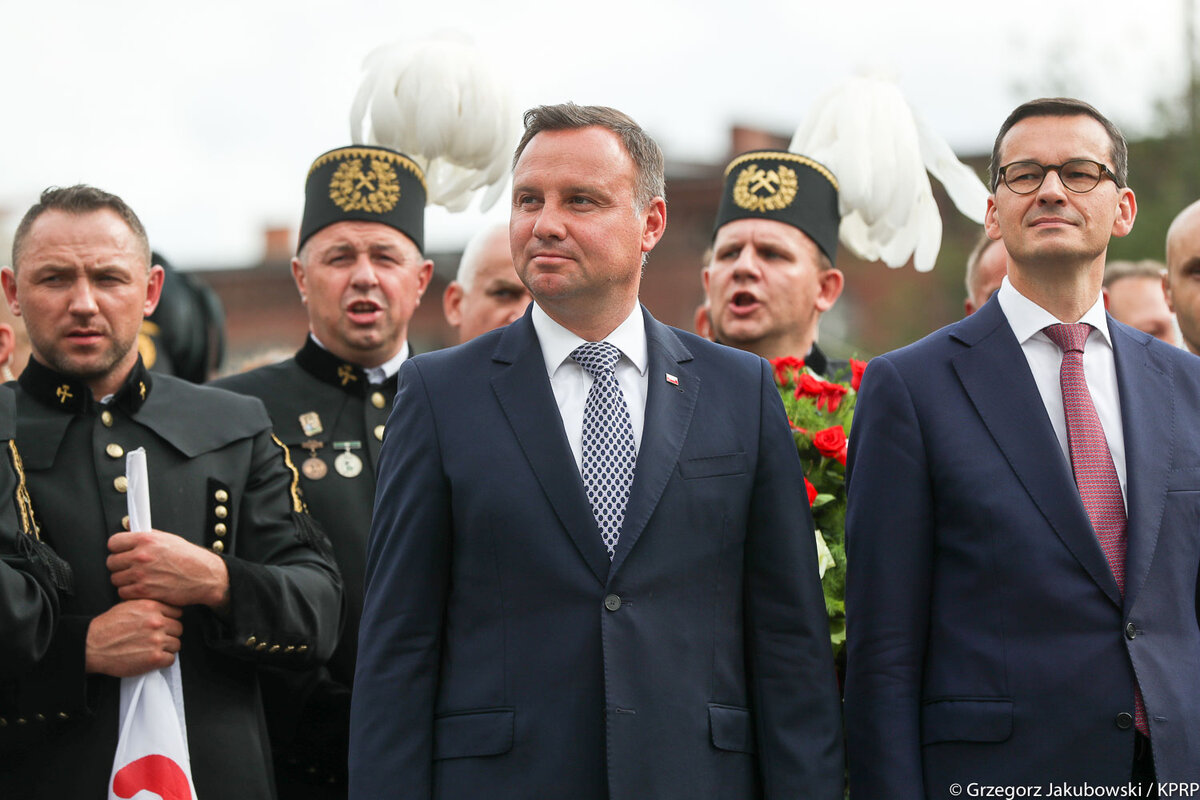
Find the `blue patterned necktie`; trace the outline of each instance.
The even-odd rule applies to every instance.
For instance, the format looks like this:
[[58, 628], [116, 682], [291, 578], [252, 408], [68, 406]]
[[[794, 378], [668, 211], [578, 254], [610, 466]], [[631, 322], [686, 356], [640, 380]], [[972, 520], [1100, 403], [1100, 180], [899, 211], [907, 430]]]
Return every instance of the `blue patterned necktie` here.
[[589, 502], [611, 561], [614, 555], [632, 485], [636, 460], [636, 450], [628, 405], [615, 373], [615, 366], [621, 355], [616, 347], [605, 342], [588, 342], [576, 348], [570, 357], [594, 378], [584, 408], [582, 438], [582, 477]]

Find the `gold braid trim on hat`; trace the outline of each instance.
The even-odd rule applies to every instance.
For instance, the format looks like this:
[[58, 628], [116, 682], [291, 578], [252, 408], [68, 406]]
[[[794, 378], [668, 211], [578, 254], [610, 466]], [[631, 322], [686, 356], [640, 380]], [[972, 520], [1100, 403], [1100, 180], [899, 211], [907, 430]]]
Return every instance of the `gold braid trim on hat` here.
[[36, 522], [23, 468], [23, 463], [14, 440], [9, 440], [9, 449], [14, 469], [18, 476], [18, 483], [15, 493], [16, 502], [20, 513], [22, 529], [24, 533], [40, 540], [40, 529]]
[[276, 435], [272, 433], [271, 438], [283, 451], [286, 466], [292, 475], [292, 479], [290, 490], [293, 503], [293, 510], [298, 513], [307, 513], [307, 508], [300, 495], [299, 484], [299, 474], [290, 457], [290, 453], [289, 448], [278, 439]]
[[424, 174], [420, 167], [410, 159], [402, 155], [387, 150], [368, 147], [349, 147], [333, 151], [322, 155], [314, 161], [308, 173], [309, 178], [318, 169], [328, 163], [353, 158], [367, 158], [383, 160], [397, 165], [407, 170], [416, 177], [428, 195], [428, 189]]
[[776, 151], [757, 151], [740, 155], [729, 164], [723, 173], [727, 177], [736, 167], [749, 160], [759, 159], [766, 160], [791, 161], [806, 166], [820, 174], [828, 180], [836, 191], [840, 189], [837, 179], [827, 167], [805, 156], [788, 152]]

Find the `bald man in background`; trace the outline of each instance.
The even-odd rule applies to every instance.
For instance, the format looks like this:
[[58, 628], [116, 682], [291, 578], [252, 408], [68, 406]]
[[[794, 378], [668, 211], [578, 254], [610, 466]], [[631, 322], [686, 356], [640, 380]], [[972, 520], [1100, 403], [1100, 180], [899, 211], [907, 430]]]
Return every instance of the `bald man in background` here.
[[455, 279], [447, 287], [443, 295], [443, 308], [446, 319], [458, 332], [460, 344], [491, 330], [507, 325], [522, 316], [531, 299], [529, 292], [519, 279], [513, 265], [507, 222], [501, 222], [482, 229], [468, 243], [464, 250]]
[[1167, 272], [1163, 279], [1163, 287], [1168, 307], [1176, 316], [1185, 347], [1194, 354], [1200, 354], [1200, 199], [1186, 207], [1173, 221], [1168, 231], [1166, 245]]

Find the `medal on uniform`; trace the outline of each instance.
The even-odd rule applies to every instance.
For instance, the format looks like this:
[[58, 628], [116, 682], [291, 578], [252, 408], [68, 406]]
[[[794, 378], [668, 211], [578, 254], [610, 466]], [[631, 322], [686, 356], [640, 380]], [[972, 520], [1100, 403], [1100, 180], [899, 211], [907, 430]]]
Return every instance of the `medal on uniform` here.
[[346, 478], [354, 478], [362, 472], [363, 463], [360, 457], [350, 451], [354, 448], [361, 448], [361, 442], [347, 442], [333, 442], [334, 448], [344, 448], [344, 452], [337, 456], [334, 462], [334, 466], [338, 474]]
[[323, 432], [323, 426], [318, 413], [314, 411], [299, 415], [299, 420], [303, 433], [310, 438]]
[[310, 439], [302, 443], [302, 447], [309, 453], [309, 457], [302, 463], [301, 468], [304, 475], [311, 480], [319, 480], [327, 475], [327, 465], [316, 454], [317, 449], [323, 447], [323, 443], [319, 441]]

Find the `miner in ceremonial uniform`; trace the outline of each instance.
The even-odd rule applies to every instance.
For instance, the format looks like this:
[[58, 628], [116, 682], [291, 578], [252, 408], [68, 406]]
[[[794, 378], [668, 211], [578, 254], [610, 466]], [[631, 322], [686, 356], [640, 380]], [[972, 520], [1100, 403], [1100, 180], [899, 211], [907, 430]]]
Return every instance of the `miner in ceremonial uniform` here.
[[347, 621], [336, 653], [326, 668], [299, 681], [272, 681], [267, 707], [277, 762], [277, 775], [281, 797], [345, 796], [350, 687], [354, 673], [366, 551], [376, 484], [376, 470], [385, 424], [396, 393], [396, 375], [409, 353], [408, 324], [429, 283], [434, 265], [422, 255], [426, 193], [423, 172], [411, 158], [383, 147], [354, 146], [337, 149], [318, 157], [309, 171], [298, 253], [292, 262], [293, 276], [309, 317], [310, 335], [292, 359], [218, 381], [220, 386], [263, 399], [277, 432], [300, 468], [302, 486], [311, 511], [329, 532], [346, 587]]
[[[26, 321], [33, 354], [16, 387], [16, 438], [41, 537], [71, 566], [75, 591], [62, 599], [62, 613], [46, 653], [10, 697], [25, 724], [11, 725], [0, 767], [0, 797], [103, 797], [114, 767], [122, 679], [179, 663], [191, 774], [198, 797], [271, 798], [274, 794], [258, 679], [260, 666], [308, 669], [328, 659], [337, 641], [342, 587], [323, 534], [306, 512], [288, 451], [272, 434], [266, 413], [259, 401], [147, 371], [135, 346], [139, 327], [160, 298], [162, 269], [152, 266], [146, 234], [137, 217], [121, 199], [89, 186], [47, 190], [21, 221], [14, 238], [13, 267], [0, 275], [9, 306]], [[154, 530], [129, 531], [124, 454], [145, 448]]]
[[[13, 440], [15, 428], [15, 398], [10, 388], [0, 385], [0, 448], [5, 452], [0, 457], [0, 639], [4, 644], [0, 651], [0, 678], [11, 677], [32, 667], [48, 648], [59, 611], [58, 592], [70, 590], [70, 570], [41, 540], [23, 476], [19, 453]], [[22, 717], [8, 713], [13, 706], [4, 693], [5, 688], [0, 684], [0, 731], [9, 727], [19, 727]]]
[[702, 274], [714, 340], [771, 359], [786, 356], [802, 358], [815, 373], [824, 375], [846, 370], [846, 362], [830, 362], [817, 344], [819, 317], [832, 308], [843, 291], [844, 275], [833, 266], [837, 254], [839, 217], [837, 180], [827, 167], [805, 156], [785, 151], [760, 151], [741, 154], [728, 165], [714, 232], [712, 255]]

